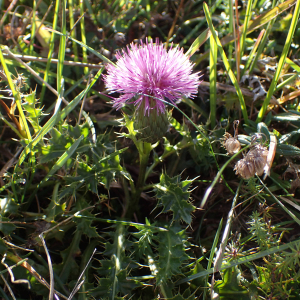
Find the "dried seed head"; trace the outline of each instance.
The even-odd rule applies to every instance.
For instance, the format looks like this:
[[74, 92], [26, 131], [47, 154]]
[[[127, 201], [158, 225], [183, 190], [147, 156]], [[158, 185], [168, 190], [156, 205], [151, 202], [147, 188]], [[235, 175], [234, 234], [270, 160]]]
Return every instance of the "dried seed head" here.
[[244, 158], [238, 161], [234, 168], [236, 172], [236, 174], [239, 174], [242, 178], [247, 179], [251, 178], [252, 177], [256, 174], [260, 177], [264, 172], [264, 168], [267, 162], [268, 150], [264, 147], [259, 144], [257, 144], [250, 150]]
[[255, 169], [253, 163], [246, 160], [246, 158], [239, 160], [236, 164], [234, 168], [234, 171], [235, 169], [237, 175], [239, 175], [243, 178], [245, 179], [249, 179], [255, 175]]
[[250, 150], [246, 156], [246, 158], [248, 161], [253, 163], [255, 170], [257, 175], [260, 176], [264, 173], [264, 168], [267, 162], [268, 151], [266, 147], [264, 147], [259, 144], [258, 143], [255, 147]]
[[241, 148], [240, 142], [234, 137], [232, 137], [230, 133], [225, 133], [224, 136], [223, 146], [224, 146], [230, 156], [231, 155], [236, 154]]

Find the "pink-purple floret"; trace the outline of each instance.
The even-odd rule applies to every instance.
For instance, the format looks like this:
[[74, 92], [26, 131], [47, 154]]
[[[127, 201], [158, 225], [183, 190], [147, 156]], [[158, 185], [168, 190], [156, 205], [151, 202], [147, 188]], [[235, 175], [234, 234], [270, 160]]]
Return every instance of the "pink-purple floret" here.
[[[152, 40], [139, 46], [133, 44], [121, 53], [116, 54], [117, 61], [116, 66], [111, 64], [107, 65], [107, 75], [104, 75], [104, 79], [107, 90], [111, 93], [117, 92], [123, 94], [118, 98], [114, 99], [114, 106], [118, 109], [122, 107], [126, 102], [129, 103], [132, 98], [137, 95], [139, 97], [132, 102], [138, 107], [144, 102], [145, 109], [144, 114], [149, 114], [149, 110], [156, 108], [158, 113], [165, 113], [165, 104], [157, 99], [168, 100], [174, 104], [183, 95], [187, 97], [192, 97], [196, 95], [198, 90], [199, 81], [199, 73], [192, 73], [192, 69], [193, 65], [188, 58], [179, 47], [171, 48], [167, 51], [161, 43], [157, 39], [155, 45]], [[155, 105], [149, 103], [153, 102], [154, 98]], [[153, 97], [146, 97], [148, 95]]]

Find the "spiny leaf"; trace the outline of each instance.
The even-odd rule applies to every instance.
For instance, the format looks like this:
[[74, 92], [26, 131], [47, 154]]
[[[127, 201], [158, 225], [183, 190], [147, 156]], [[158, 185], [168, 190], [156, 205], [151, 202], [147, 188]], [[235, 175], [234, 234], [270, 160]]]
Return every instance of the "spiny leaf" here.
[[159, 246], [158, 250], [159, 256], [158, 263], [157, 284], [164, 282], [171, 278], [172, 275], [181, 274], [181, 270], [183, 262], [189, 258], [185, 252], [186, 244], [185, 232], [180, 230], [179, 225], [174, 225], [176, 226], [168, 227], [168, 232], [160, 232], [157, 239], [159, 242]]
[[74, 141], [83, 136], [83, 138], [78, 147], [75, 154], [85, 152], [91, 148], [89, 138], [88, 139], [89, 128], [87, 122], [82, 125], [78, 125], [74, 126], [68, 125], [59, 126], [58, 128], [53, 128], [51, 131], [51, 137], [48, 142], [47, 146], [41, 148], [41, 153], [43, 154], [41, 157], [41, 163], [45, 163], [54, 159], [61, 156], [65, 151], [67, 149], [74, 143]]
[[[113, 298], [112, 296], [113, 292], [112, 282], [110, 278], [98, 278], [98, 284], [97, 288], [93, 289], [89, 294], [94, 297], [102, 297], [99, 299], [108, 300], [112, 300], [110, 299], [118, 300], [125, 299], [122, 297], [118, 297], [116, 294]], [[127, 272], [126, 270], [122, 270], [116, 275], [117, 281], [116, 288], [118, 292], [124, 295], [132, 293], [133, 289], [143, 285], [137, 280], [128, 280], [127, 277]], [[107, 270], [112, 270], [110, 265], [105, 264], [106, 267], [110, 268], [110, 269]]]
[[11, 220], [9, 218], [3, 217], [0, 215], [0, 230], [5, 236], [11, 234], [16, 228], [16, 226], [10, 222]]
[[52, 176], [61, 168], [62, 168], [69, 158], [71, 157], [78, 147], [80, 143], [83, 139], [83, 136], [80, 136], [73, 144], [69, 146], [65, 152], [60, 157], [45, 177], [41, 182], [40, 184], [44, 183], [46, 181]]
[[[18, 164], [19, 165], [21, 165], [24, 161], [26, 157], [32, 150], [43, 138], [53, 127], [59, 120], [63, 120], [77, 105], [82, 98], [90, 89], [97, 80], [101, 74], [103, 70], [104, 69], [100, 69], [97, 73], [90, 85], [83, 91], [78, 95], [61, 111], [57, 110], [54, 114], [41, 129], [36, 136], [26, 147], [22, 152], [19, 159]], [[57, 103], [58, 103], [62, 100], [59, 97]]]
[[[114, 180], [116, 174], [121, 174], [125, 177], [127, 173], [125, 172], [120, 164], [120, 159], [119, 155], [124, 152], [127, 148], [112, 152], [109, 145], [107, 147], [104, 143], [100, 146], [96, 145], [92, 152], [93, 154], [92, 160], [88, 163], [79, 158], [80, 161], [77, 163], [76, 168], [78, 176], [70, 175], [64, 176], [65, 183], [64, 188], [60, 190], [59, 199], [71, 195], [81, 188], [83, 188], [87, 191], [90, 191], [98, 195], [98, 185], [100, 184], [104, 185], [108, 190], [113, 179]], [[95, 163], [94, 159], [99, 159]]]
[[[93, 218], [94, 220], [94, 215], [87, 210], [85, 210], [80, 213], [80, 217], [74, 218], [77, 224], [77, 231], [81, 232], [84, 234], [89, 238], [99, 238], [96, 227], [92, 226]], [[79, 198], [81, 199], [77, 199], [74, 211], [80, 211], [90, 206], [84, 199], [85, 198]], [[86, 216], [86, 219], [85, 217], [81, 217], [82, 216]]]
[[162, 174], [160, 178], [160, 183], [155, 185], [156, 196], [159, 200], [158, 206], [163, 205], [163, 212], [172, 211], [173, 213], [173, 220], [181, 219], [190, 224], [192, 219], [191, 218], [191, 214], [195, 208], [189, 201], [190, 193], [189, 188], [193, 180], [180, 181], [180, 175], [170, 178], [167, 174]]
[[105, 243], [105, 250], [103, 254], [111, 258], [108, 260], [101, 260], [101, 266], [98, 270], [99, 275], [103, 278], [98, 278], [98, 287], [91, 292], [91, 295], [95, 297], [104, 297], [101, 299], [116, 299], [116, 297], [119, 293], [126, 294], [130, 293], [135, 287], [143, 285], [137, 281], [127, 279], [130, 269], [128, 268], [134, 266], [130, 257], [127, 256], [125, 252], [129, 248], [131, 243], [126, 238], [127, 232], [123, 224], [118, 224], [114, 233], [113, 234], [113, 239], [112, 243], [109, 242]]
[[188, 297], [184, 297], [183, 295], [180, 294], [176, 295], [176, 296], [172, 298], [168, 298], [168, 300], [191, 300], [196, 299], [194, 295], [192, 295]]
[[215, 284], [214, 290], [219, 294], [221, 300], [229, 300], [234, 299], [249, 300], [251, 299], [249, 293], [246, 288], [241, 286], [240, 281], [240, 273], [241, 273], [237, 266], [234, 267], [226, 270], [225, 270], [223, 274], [223, 280], [218, 280]]
[[66, 203], [60, 204], [57, 196], [58, 192], [59, 184], [57, 183], [54, 188], [52, 197], [51, 201], [46, 209], [44, 209], [44, 212], [47, 217], [46, 216], [46, 220], [50, 222], [55, 220], [55, 217], [64, 213], [66, 208]]
[[39, 124], [39, 122], [40, 118], [44, 115], [41, 108], [37, 107], [38, 102], [36, 99], [36, 92], [35, 90], [30, 93], [31, 94], [23, 95], [25, 102], [23, 102], [22, 106], [26, 112], [27, 113], [27, 117], [33, 127], [35, 133], [37, 133], [41, 128]]
[[153, 256], [151, 246], [153, 243], [153, 237], [155, 230], [154, 232], [153, 228], [146, 227], [142, 229], [138, 232], [132, 234], [139, 239], [138, 240], [137, 245], [138, 243], [138, 254], [141, 258], [149, 253]]
[[79, 245], [81, 238], [82, 232], [77, 231], [72, 238], [72, 240], [70, 246], [64, 250], [60, 252], [61, 254], [62, 259], [62, 263], [58, 265], [54, 266], [53, 266], [56, 273], [59, 273], [59, 276], [62, 281], [65, 282], [70, 278], [74, 279], [78, 278], [79, 267], [75, 259], [75, 258], [81, 254], [80, 250]]

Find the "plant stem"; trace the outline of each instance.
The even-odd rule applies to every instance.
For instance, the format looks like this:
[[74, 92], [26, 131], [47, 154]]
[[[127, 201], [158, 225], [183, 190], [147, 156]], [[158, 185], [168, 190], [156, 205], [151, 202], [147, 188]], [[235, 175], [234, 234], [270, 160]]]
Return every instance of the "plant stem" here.
[[131, 204], [129, 207], [128, 211], [126, 212], [126, 216], [127, 218], [131, 218], [135, 212], [139, 211], [138, 210], [138, 202], [140, 198], [140, 196], [142, 192], [146, 177], [146, 171], [149, 158], [152, 148], [151, 144], [146, 142], [142, 142], [140, 146], [141, 147], [138, 147], [139, 152], [140, 164], [138, 180], [136, 185], [135, 190], [132, 194]]
[[[139, 153], [140, 155], [140, 167], [138, 181], [136, 187], [137, 190], [142, 188], [144, 184], [147, 165], [149, 160], [149, 156], [152, 149], [151, 146], [151, 144], [149, 143], [144, 142], [143, 145], [143, 152]], [[137, 192], [137, 194], [139, 193], [141, 192]]]

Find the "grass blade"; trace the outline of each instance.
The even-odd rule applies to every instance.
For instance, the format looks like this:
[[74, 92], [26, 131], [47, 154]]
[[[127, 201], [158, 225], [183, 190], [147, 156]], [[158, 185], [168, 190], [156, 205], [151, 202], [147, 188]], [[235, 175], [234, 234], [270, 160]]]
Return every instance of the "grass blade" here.
[[211, 35], [209, 28], [208, 28], [198, 36], [192, 44], [189, 49], [186, 53], [186, 55], [190, 57], [191, 56], [202, 46]]
[[[55, 34], [56, 33], [52, 32], [50, 40], [49, 49], [47, 60], [47, 62], [44, 77], [44, 81], [48, 83], [48, 79], [49, 75], [48, 73], [50, 69], [51, 61], [52, 56], [54, 51], [54, 44]], [[57, 27], [57, 26], [60, 2], [61, 1], [56, 1], [54, 15], [53, 20], [53, 24], [52, 26], [55, 31]], [[43, 103], [44, 96], [46, 91], [46, 86], [43, 82], [40, 98], [41, 103]]]
[[270, 21], [270, 22], [267, 26], [267, 28], [259, 45], [258, 48], [256, 55], [251, 65], [250, 65], [248, 73], [251, 74], [252, 74], [253, 71], [256, 64], [262, 53], [265, 48], [266, 43], [268, 40], [268, 38], [274, 23], [276, 19], [275, 17], [274, 19]]
[[246, 36], [248, 31], [249, 20], [250, 20], [252, 12], [252, 6], [253, 0], [249, 0], [247, 4], [246, 14], [245, 17], [243, 29], [241, 38], [240, 43], [240, 58], [241, 60], [244, 52]]
[[[223, 221], [223, 219], [221, 219], [216, 233], [215, 236], [214, 240], [212, 245], [210, 254], [207, 267], [207, 270], [211, 269], [211, 266], [213, 263], [215, 252], [217, 248], [218, 240], [219, 242], [219, 237], [221, 232]], [[208, 284], [208, 278], [209, 276], [207, 274], [205, 281], [204, 287], [206, 287]], [[203, 299], [206, 299], [206, 293], [207, 289], [204, 289], [204, 294]]]
[[57, 76], [57, 91], [60, 96], [63, 86], [62, 88], [63, 71], [65, 55], [66, 45], [66, 0], [63, 0], [62, 3], [62, 17], [61, 26], [63, 35], [61, 36], [60, 37], [60, 42], [58, 56]]
[[[72, 38], [76, 38], [76, 31], [74, 27], [75, 25], [74, 9], [74, 5], [73, 0], [68, 0], [69, 13], [70, 27], [70, 33]], [[74, 61], [77, 62], [79, 61], [78, 54], [78, 49], [76, 43], [72, 43], [72, 48], [74, 55]], [[80, 73], [79, 70], [79, 66], [75, 67], [76, 74], [78, 77]], [[55, 27], [54, 29], [56, 29]]]
[[216, 86], [217, 82], [217, 45], [212, 35], [210, 38], [210, 61], [209, 59], [210, 67], [210, 72], [209, 76], [210, 84], [210, 117], [211, 129], [215, 128], [216, 124], [216, 116], [217, 96], [217, 90]]
[[248, 148], [250, 147], [250, 143], [249, 145], [242, 149], [231, 157], [221, 168], [218, 172], [210, 186], [207, 189], [201, 202], [200, 207], [203, 208], [214, 186], [216, 185], [220, 178], [222, 174], [225, 169], [229, 164], [229, 163], [237, 157], [244, 151]]
[[[205, 23], [205, 19], [202, 19], [183, 39], [180, 43], [179, 42], [180, 47], [186, 44], [193, 36], [197, 34], [197, 33], [204, 24]], [[222, 1], [223, 0], [217, 0], [211, 8], [212, 15], [219, 6]], [[183, 24], [185, 25], [187, 25], [192, 22], [189, 20], [188, 20]]]
[[291, 82], [293, 82], [300, 74], [300, 67], [298, 65], [288, 58], [287, 57], [285, 62], [290, 65], [290, 67], [294, 69], [297, 73], [292, 75], [293, 76], [288, 77], [287, 79], [283, 81], [279, 84], [277, 86], [274, 92], [276, 92], [278, 91], [287, 85]]
[[34, 53], [34, 47], [33, 45], [34, 37], [36, 33], [36, 19], [35, 21], [36, 13], [36, 0], [34, 0], [33, 3], [32, 15], [31, 24], [31, 39], [29, 48], [29, 52], [30, 54]]
[[238, 198], [239, 198], [239, 191], [242, 185], [243, 180], [240, 180], [240, 182], [233, 200], [231, 208], [228, 214], [228, 216], [225, 228], [223, 234], [222, 240], [217, 253], [214, 265], [216, 271], [217, 271], [221, 268], [225, 250], [226, 245], [227, 245], [230, 232], [230, 230], [234, 217], [234, 212]]
[[[257, 60], [258, 59], [260, 55], [256, 55], [255, 54], [260, 44], [261, 44], [261, 41], [265, 33], [265, 29], [263, 29], [260, 33], [250, 53], [244, 68], [241, 73], [241, 79], [245, 73], [248, 69], [254, 56], [255, 55], [255, 59]], [[250, 74], [250, 71], [249, 72]]]
[[261, 183], [271, 196], [275, 201], [289, 216], [299, 225], [300, 225], [300, 220], [288, 209], [278, 200], [268, 188], [263, 182], [260, 178], [259, 179]]
[[[80, 0], [79, 0], [80, 14], [82, 17], [80, 20], [80, 21], [81, 39], [83, 43], [83, 44], [87, 44], [86, 40], [85, 25], [84, 8], [84, 1]], [[87, 61], [87, 50], [86, 48], [82, 48], [82, 50], [83, 62], [86, 63]], [[84, 74], [86, 75], [89, 71], [89, 70], [86, 66], [84, 69]]]

